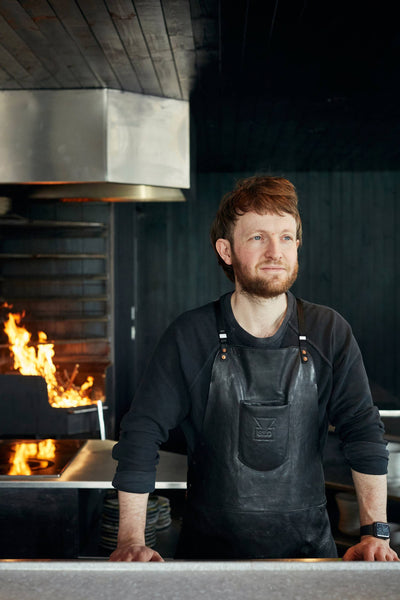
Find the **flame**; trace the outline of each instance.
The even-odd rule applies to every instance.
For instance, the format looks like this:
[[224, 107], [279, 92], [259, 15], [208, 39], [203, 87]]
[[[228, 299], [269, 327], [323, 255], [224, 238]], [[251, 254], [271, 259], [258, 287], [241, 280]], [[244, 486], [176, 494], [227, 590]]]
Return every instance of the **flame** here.
[[43, 459], [50, 460], [55, 458], [56, 447], [54, 441], [50, 439], [46, 439], [38, 442], [38, 446], [37, 459]]
[[23, 442], [15, 444], [15, 455], [10, 460], [11, 466], [8, 475], [31, 475], [31, 469], [28, 460], [34, 458], [40, 460], [50, 460], [54, 458], [56, 449], [54, 441], [50, 439], [46, 439], [37, 443], [31, 442], [29, 443]]
[[36, 348], [29, 345], [32, 334], [19, 324], [24, 314], [14, 313], [8, 313], [8, 319], [5, 323], [4, 330], [8, 337], [11, 350], [14, 356], [14, 369], [18, 371], [23, 375], [39, 375], [46, 379], [49, 402], [52, 407], [59, 408], [65, 408], [93, 404], [94, 402], [87, 393], [93, 387], [94, 377], [88, 376], [85, 382], [80, 387], [72, 385], [80, 365], [76, 365], [73, 375], [64, 383], [60, 383], [56, 376], [56, 367], [53, 361], [54, 353], [54, 344], [47, 342], [47, 335], [43, 332], [38, 332], [39, 343]]

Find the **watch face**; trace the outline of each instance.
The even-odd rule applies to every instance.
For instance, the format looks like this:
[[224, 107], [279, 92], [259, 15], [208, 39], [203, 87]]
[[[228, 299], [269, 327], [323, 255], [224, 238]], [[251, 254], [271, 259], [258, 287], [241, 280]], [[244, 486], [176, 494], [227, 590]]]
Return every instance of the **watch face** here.
[[375, 533], [376, 537], [387, 539], [390, 538], [390, 528], [388, 524], [386, 523], [377, 522], [376, 524], [375, 522], [376, 531]]

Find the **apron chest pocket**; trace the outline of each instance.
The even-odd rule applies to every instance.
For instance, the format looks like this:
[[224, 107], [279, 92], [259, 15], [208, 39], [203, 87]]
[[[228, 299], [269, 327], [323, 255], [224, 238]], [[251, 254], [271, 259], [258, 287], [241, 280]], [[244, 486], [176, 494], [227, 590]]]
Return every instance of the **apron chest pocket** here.
[[239, 460], [250, 468], [261, 471], [268, 471], [278, 467], [286, 460], [289, 425], [289, 405], [254, 404], [243, 402], [240, 405], [239, 436]]

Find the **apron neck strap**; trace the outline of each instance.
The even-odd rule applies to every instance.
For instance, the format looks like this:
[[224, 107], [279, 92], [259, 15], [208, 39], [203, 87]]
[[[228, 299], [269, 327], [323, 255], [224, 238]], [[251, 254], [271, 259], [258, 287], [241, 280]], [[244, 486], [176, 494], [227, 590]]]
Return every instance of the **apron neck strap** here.
[[297, 310], [298, 322], [298, 328], [299, 332], [298, 336], [299, 340], [299, 344], [300, 356], [303, 363], [308, 362], [308, 359], [306, 345], [305, 343], [307, 339], [305, 332], [305, 328], [304, 313], [303, 304], [302, 300], [296, 297]]
[[[305, 332], [305, 327], [303, 303], [302, 300], [296, 297], [298, 324], [299, 335], [298, 333], [300, 357], [303, 363], [308, 362], [308, 355], [305, 343], [307, 339]], [[227, 352], [227, 336], [224, 319], [221, 308], [221, 300], [214, 301], [214, 306], [216, 317], [218, 333], [221, 349], [224, 354]]]
[[226, 352], [226, 348], [227, 340], [227, 336], [224, 319], [221, 308], [221, 302], [222, 301], [218, 300], [214, 302], [214, 306], [217, 324], [218, 333], [219, 339], [223, 352]]

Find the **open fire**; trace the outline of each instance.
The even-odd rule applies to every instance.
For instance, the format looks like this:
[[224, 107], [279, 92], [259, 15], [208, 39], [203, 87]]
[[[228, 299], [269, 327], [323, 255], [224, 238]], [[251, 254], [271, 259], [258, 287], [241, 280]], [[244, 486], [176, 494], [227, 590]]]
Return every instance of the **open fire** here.
[[15, 452], [10, 458], [11, 467], [7, 475], [31, 475], [32, 469], [37, 465], [45, 469], [50, 461], [55, 458], [56, 447], [54, 441], [50, 439], [46, 439], [36, 443], [32, 442], [27, 443], [23, 442], [15, 444]]
[[11, 477], [18, 478], [51, 478], [60, 477], [67, 467], [73, 461], [80, 451], [86, 444], [88, 440], [80, 439], [60, 439], [48, 438], [40, 440], [27, 438], [23, 439], [0, 439], [0, 479], [7, 479]]
[[78, 373], [79, 365], [76, 365], [71, 376], [65, 370], [62, 376], [58, 371], [52, 359], [55, 355], [54, 344], [47, 342], [47, 335], [43, 332], [38, 332], [38, 342], [36, 346], [30, 345], [31, 333], [20, 324], [24, 314], [10, 312], [4, 326], [4, 330], [8, 337], [10, 349], [14, 358], [14, 369], [23, 375], [40, 375], [46, 380], [49, 400], [50, 405], [55, 408], [67, 408], [95, 404], [100, 398], [92, 398], [94, 378], [90, 375], [81, 386], [74, 385], [74, 381]]

